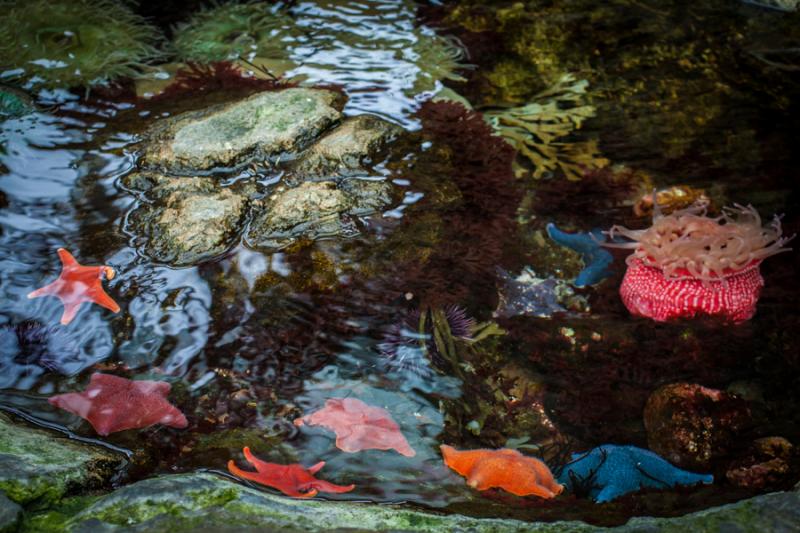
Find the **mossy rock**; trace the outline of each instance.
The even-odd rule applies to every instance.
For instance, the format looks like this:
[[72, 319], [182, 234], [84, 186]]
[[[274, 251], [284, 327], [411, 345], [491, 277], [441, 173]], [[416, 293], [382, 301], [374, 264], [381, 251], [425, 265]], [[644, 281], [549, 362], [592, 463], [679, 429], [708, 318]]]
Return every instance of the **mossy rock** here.
[[289, 88], [284, 90], [260, 92], [242, 100], [197, 111], [186, 112], [157, 122], [148, 132], [139, 163], [145, 168], [156, 168], [189, 175], [216, 167], [235, 167], [252, 161], [298, 153], [342, 118], [337, 108], [342, 105], [342, 96], [336, 92], [318, 89]]
[[23, 504], [35, 501], [42, 504], [53, 503], [74, 490], [102, 486], [124, 462], [123, 457], [103, 449], [63, 438], [53, 433], [16, 424], [0, 413], [0, 491], [4, 491], [10, 500]]
[[0, 491], [0, 533], [5, 533], [13, 531], [16, 531], [20, 519], [22, 514], [22, 509], [19, 505], [8, 499], [2, 491]]
[[67, 507], [32, 516], [23, 527], [23, 531], [167, 531], [174, 532], [202, 530], [225, 531], [282, 531], [286, 532], [369, 531], [381, 532], [396, 531], [421, 532], [445, 531], [460, 532], [494, 532], [578, 533], [599, 531], [648, 532], [790, 531], [800, 520], [800, 493], [796, 491], [769, 494], [676, 518], [634, 518], [628, 524], [615, 528], [605, 529], [578, 522], [532, 523], [503, 519], [479, 519], [457, 515], [445, 515], [421, 512], [395, 506], [293, 499], [274, 495], [232, 482], [210, 473], [168, 475], [139, 482], [94, 500], [75, 500], [83, 508], [70, 516]]

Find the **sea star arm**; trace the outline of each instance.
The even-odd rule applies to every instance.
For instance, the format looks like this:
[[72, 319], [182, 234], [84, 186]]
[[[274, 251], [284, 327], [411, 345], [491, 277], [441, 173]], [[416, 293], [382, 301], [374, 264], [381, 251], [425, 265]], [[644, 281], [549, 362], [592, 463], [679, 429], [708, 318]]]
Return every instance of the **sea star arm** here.
[[97, 290], [91, 290], [90, 293], [93, 302], [115, 313], [119, 313], [120, 309], [119, 305], [98, 285]]
[[237, 467], [233, 460], [229, 460], [228, 464], [228, 468], [231, 473], [238, 477], [256, 482], [260, 482], [259, 476], [258, 472], [244, 471]]
[[68, 303], [64, 301], [64, 310], [61, 317], [60, 322], [63, 325], [67, 325], [76, 317], [81, 306], [83, 302]]
[[78, 264], [77, 260], [67, 250], [63, 248], [58, 248], [57, 253], [64, 267], [77, 266]]

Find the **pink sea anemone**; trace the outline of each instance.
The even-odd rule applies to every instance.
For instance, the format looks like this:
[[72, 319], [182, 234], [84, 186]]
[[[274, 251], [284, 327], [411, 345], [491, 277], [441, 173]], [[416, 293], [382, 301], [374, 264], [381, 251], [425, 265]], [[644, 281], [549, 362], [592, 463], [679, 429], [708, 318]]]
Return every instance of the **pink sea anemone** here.
[[768, 226], [763, 226], [758, 212], [751, 206], [744, 207], [739, 205], [724, 209], [721, 216], [714, 218], [706, 216], [704, 205], [697, 205], [665, 215], [655, 205], [652, 227], [642, 230], [632, 230], [618, 226], [612, 227], [608, 234], [612, 240], [617, 236], [624, 236], [634, 242], [609, 245], [622, 248], [631, 248], [635, 251], [626, 260], [628, 267], [620, 289], [622, 300], [631, 313], [661, 321], [704, 314], [718, 316], [736, 322], [748, 320], [755, 312], [757, 301], [764, 283], [759, 271], [760, 264], [765, 258], [790, 249], [783, 246], [792, 238], [783, 236], [779, 217], [775, 217]]

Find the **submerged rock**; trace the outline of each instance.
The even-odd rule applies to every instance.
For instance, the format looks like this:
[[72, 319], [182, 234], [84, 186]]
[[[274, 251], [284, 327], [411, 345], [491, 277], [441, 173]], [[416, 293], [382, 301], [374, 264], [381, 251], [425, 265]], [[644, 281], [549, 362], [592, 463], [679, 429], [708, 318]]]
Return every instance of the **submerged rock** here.
[[753, 442], [747, 455], [733, 463], [726, 472], [726, 478], [732, 484], [737, 486], [758, 489], [777, 485], [784, 481], [791, 473], [791, 459], [794, 452], [794, 447], [788, 440], [782, 437], [774, 436], [758, 439]]
[[255, 206], [256, 215], [250, 226], [246, 236], [247, 245], [259, 248], [284, 248], [300, 237], [312, 239], [335, 236], [348, 236], [358, 233], [358, 229], [349, 217], [369, 214], [388, 204], [390, 197], [390, 184], [381, 180], [348, 179], [338, 183], [332, 181], [316, 182], [306, 182], [297, 187], [282, 190], [275, 193]]
[[374, 116], [362, 115], [345, 119], [339, 127], [312, 145], [299, 159], [293, 168], [293, 174], [307, 178], [312, 177], [343, 176], [362, 171], [365, 163], [369, 163], [368, 159], [373, 156], [402, 131], [400, 127]]
[[[174, 266], [188, 266], [217, 257], [236, 245], [245, 226], [249, 225], [246, 242], [257, 248], [282, 248], [300, 238], [350, 236], [359, 232], [355, 217], [375, 212], [390, 202], [391, 185], [370, 169], [384, 147], [402, 131], [400, 127], [369, 114], [345, 119], [338, 128], [328, 131], [340, 118], [341, 94], [329, 90], [288, 88], [277, 91], [264, 91], [238, 102], [182, 114], [156, 123], [146, 135], [139, 171], [124, 177], [122, 184], [143, 197], [129, 212], [126, 228], [142, 251], [154, 260]], [[244, 163], [254, 163], [245, 171], [240, 168]], [[225, 185], [226, 178], [234, 185]]]
[[340, 105], [341, 94], [328, 90], [301, 88], [289, 88], [279, 91], [264, 91], [237, 102], [184, 113], [157, 123], [146, 135], [146, 140], [139, 162], [145, 168], [155, 168], [174, 172], [191, 173], [219, 166], [230, 168], [253, 160], [297, 154], [342, 117], [336, 107]]
[[234, 243], [242, 228], [246, 211], [250, 201], [246, 193], [254, 188], [245, 186], [221, 187], [213, 177], [174, 177], [153, 173], [136, 173], [126, 177], [124, 184], [128, 187], [143, 193], [147, 201], [139, 203], [129, 215], [127, 229], [137, 237], [137, 242], [149, 256], [157, 261], [175, 266], [193, 265], [226, 252]]
[[713, 460], [723, 456], [731, 449], [737, 434], [750, 422], [750, 413], [745, 401], [726, 392], [688, 383], [675, 383], [658, 388], [649, 398], [644, 410], [644, 423], [646, 428], [649, 448], [680, 467], [692, 469], [709, 469]]
[[5, 415], [0, 414], [0, 491], [4, 491], [7, 497], [15, 502], [23, 504], [36, 500], [40, 502], [54, 502], [76, 488], [87, 488], [104, 484], [124, 462], [123, 458], [106, 450], [59, 437], [52, 433], [15, 424]]

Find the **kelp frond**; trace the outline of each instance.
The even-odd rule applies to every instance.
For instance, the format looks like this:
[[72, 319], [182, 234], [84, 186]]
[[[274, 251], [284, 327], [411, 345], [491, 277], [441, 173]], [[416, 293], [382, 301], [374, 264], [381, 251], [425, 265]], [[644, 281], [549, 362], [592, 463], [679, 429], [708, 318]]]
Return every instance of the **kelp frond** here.
[[595, 115], [595, 108], [589, 104], [587, 92], [588, 82], [584, 80], [576, 80], [572, 74], [565, 74], [554, 86], [537, 94], [532, 102], [522, 106], [500, 110], [487, 111], [484, 115], [495, 131], [533, 163], [533, 177], [539, 179], [550, 173], [560, 170], [569, 180], [578, 181], [586, 170], [600, 168], [608, 165], [608, 160], [602, 157], [595, 141], [570, 142], [564, 139], [581, 128], [584, 122]]

